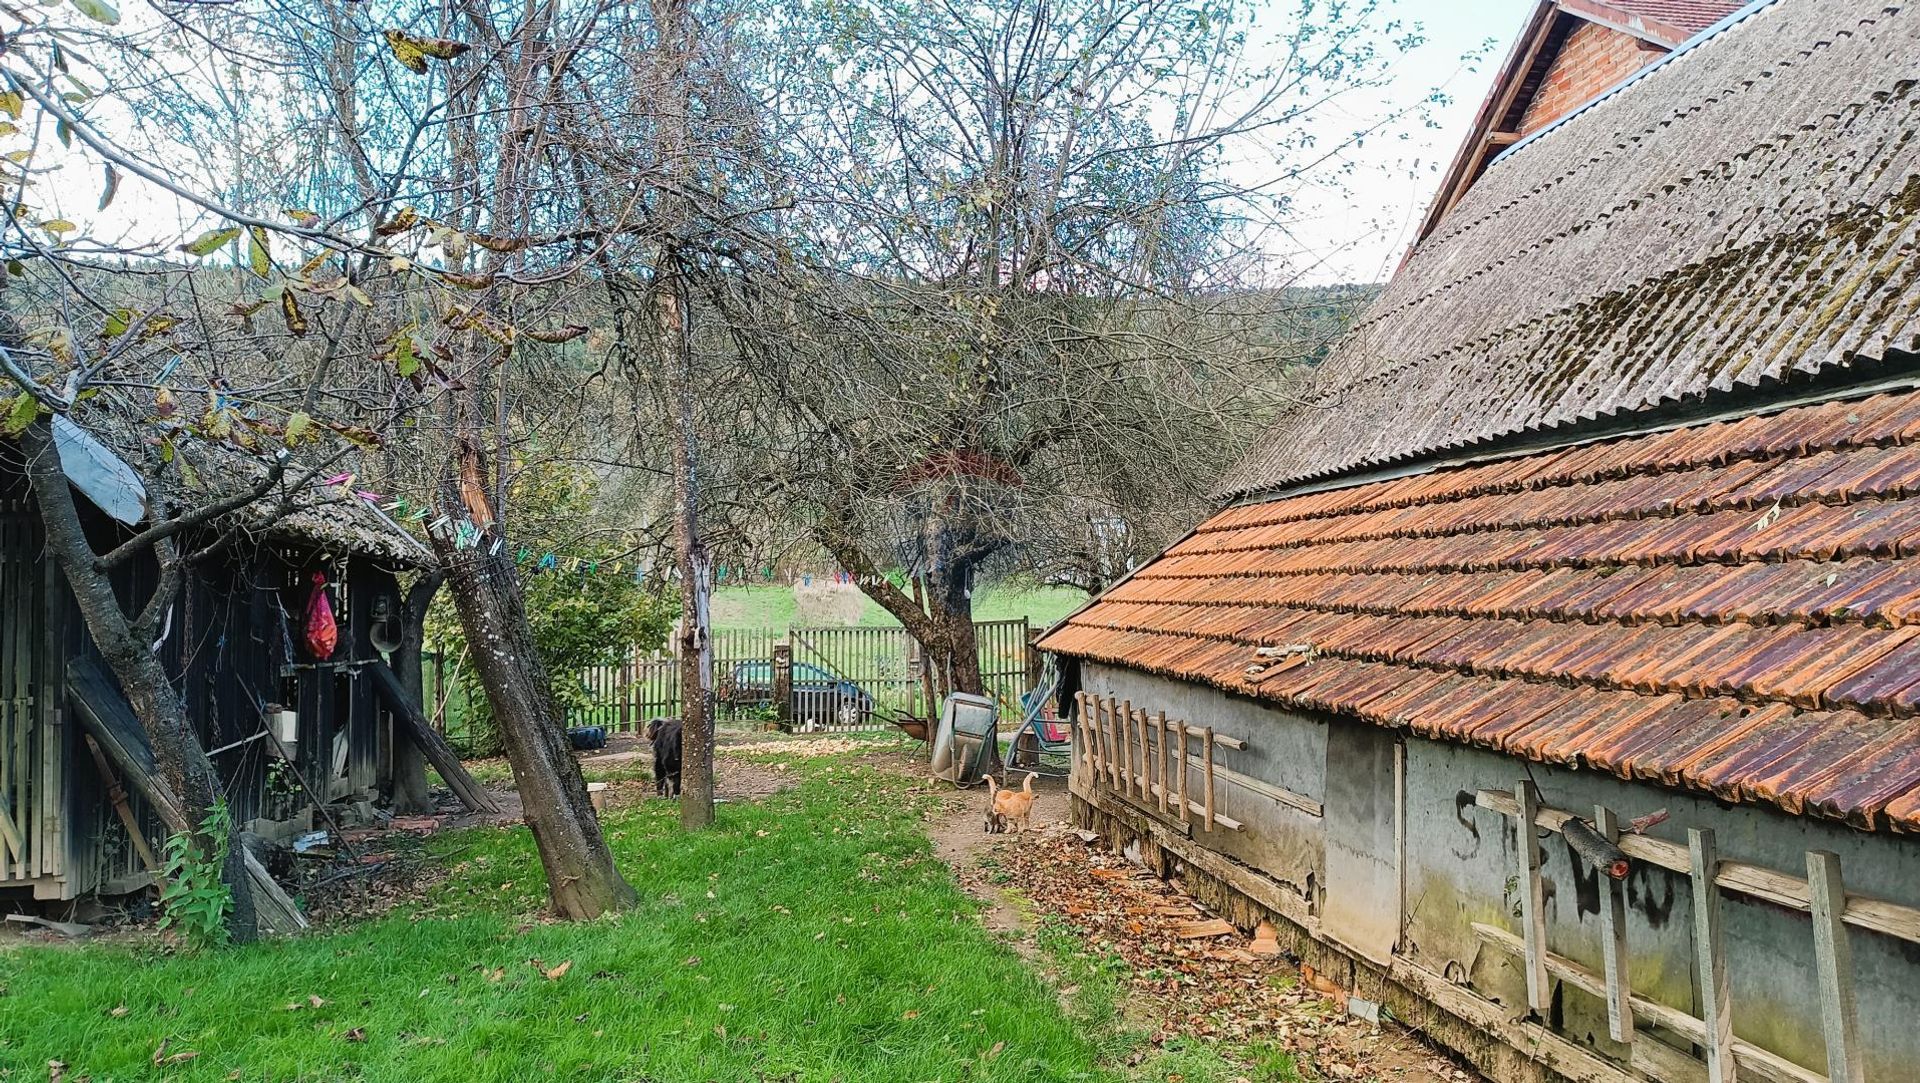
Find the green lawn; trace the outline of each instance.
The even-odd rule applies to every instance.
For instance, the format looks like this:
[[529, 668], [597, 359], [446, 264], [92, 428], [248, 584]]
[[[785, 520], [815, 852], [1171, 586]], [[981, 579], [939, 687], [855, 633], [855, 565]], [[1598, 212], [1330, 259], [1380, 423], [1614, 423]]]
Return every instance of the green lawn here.
[[[429, 846], [452, 876], [414, 911], [287, 942], [185, 955], [121, 946], [0, 949], [0, 1078], [47, 1079], [49, 1060], [67, 1063], [67, 1078], [251, 1080], [729, 1080], [860, 1081], [1109, 1079], [1099, 1053], [1114, 1053], [1117, 1031], [1058, 1014], [1054, 994], [972, 918], [974, 910], [917, 826], [927, 801], [906, 779], [824, 759], [792, 764], [803, 785], [759, 804], [722, 805], [716, 830], [685, 836], [664, 801], [608, 814], [609, 835], [623, 868], [644, 897], [641, 908], [618, 919], [569, 926], [541, 921], [542, 879], [524, 829], [482, 829], [434, 837]], [[167, 1053], [198, 1056], [158, 1068], [153, 1055], [164, 1039]], [[567, 972], [550, 981], [542, 971], [569, 962]]]
[[[715, 630], [783, 631], [800, 620], [793, 587], [782, 585], [720, 587], [713, 593], [711, 613]], [[1070, 588], [1001, 586], [984, 589], [976, 600], [975, 620], [988, 621], [1027, 619], [1039, 628], [1052, 624], [1086, 602], [1086, 594]], [[899, 621], [870, 599], [861, 598], [860, 626], [897, 626]]]

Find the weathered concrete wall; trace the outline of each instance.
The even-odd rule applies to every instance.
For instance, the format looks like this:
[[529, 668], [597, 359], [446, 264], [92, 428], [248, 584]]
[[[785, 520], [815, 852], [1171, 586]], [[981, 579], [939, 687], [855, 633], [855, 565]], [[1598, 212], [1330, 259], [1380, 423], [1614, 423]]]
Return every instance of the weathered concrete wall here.
[[[1476, 921], [1518, 933], [1515, 842], [1508, 820], [1474, 803], [1477, 790], [1511, 790], [1519, 779], [1532, 777], [1546, 804], [1588, 815], [1600, 803], [1627, 819], [1666, 809], [1670, 818], [1648, 833], [1684, 845], [1688, 827], [1714, 829], [1721, 856], [1804, 877], [1806, 850], [1827, 849], [1839, 854], [1850, 890], [1920, 907], [1920, 843], [1757, 807], [1734, 806], [1596, 772], [1558, 770], [1464, 747], [1404, 738], [1404, 860], [1393, 851], [1392, 778], [1392, 734], [1354, 722], [1303, 716], [1213, 690], [1113, 667], [1085, 666], [1082, 687], [1248, 740], [1246, 752], [1218, 751], [1219, 764], [1325, 804], [1323, 816], [1312, 816], [1225, 780], [1217, 783], [1219, 809], [1247, 824], [1245, 831], [1191, 832], [1192, 843], [1232, 856], [1309, 899], [1322, 937], [1376, 962], [1382, 920], [1402, 930], [1396, 956], [1470, 984], [1475, 991], [1509, 1005], [1524, 1004], [1522, 969], [1504, 951], [1479, 943], [1471, 928]], [[1805, 913], [1725, 892], [1723, 910], [1737, 1035], [1823, 1073], [1824, 1045], [1815, 990], [1812, 927]], [[1869, 1079], [1920, 1079], [1920, 946], [1862, 929], [1850, 929]], [[1628, 883], [1631, 977], [1636, 993], [1697, 1015], [1689, 884], [1681, 874], [1636, 862]], [[1549, 950], [1599, 970], [1599, 883], [1595, 875], [1578, 871], [1562, 837], [1550, 833], [1542, 838]], [[1549, 1022], [1559, 1033], [1617, 1058], [1626, 1051], [1609, 1041], [1603, 1004], [1572, 987], [1559, 986]]]

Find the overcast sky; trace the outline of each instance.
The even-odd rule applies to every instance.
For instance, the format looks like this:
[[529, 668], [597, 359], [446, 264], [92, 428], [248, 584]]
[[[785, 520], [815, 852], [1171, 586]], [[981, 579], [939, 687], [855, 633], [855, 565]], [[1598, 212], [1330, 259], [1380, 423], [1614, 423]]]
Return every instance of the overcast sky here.
[[[1535, 0], [1382, 0], [1402, 21], [1422, 23], [1428, 42], [1398, 65], [1392, 83], [1379, 94], [1353, 97], [1332, 113], [1314, 115], [1328, 128], [1323, 137], [1329, 144], [1440, 87], [1453, 99], [1435, 115], [1436, 128], [1404, 122], [1372, 139], [1355, 153], [1357, 170], [1336, 184], [1312, 185], [1300, 193], [1285, 236], [1265, 236], [1260, 247], [1273, 254], [1266, 271], [1273, 284], [1378, 281], [1389, 277], [1502, 59]], [[160, 250], [171, 249], [180, 230], [190, 234], [213, 221], [170, 195], [133, 179], [108, 213], [93, 211], [99, 193], [97, 164], [62, 171], [50, 195], [49, 212], [82, 221], [98, 239], [137, 243], [165, 234]], [[1256, 184], [1272, 181], [1273, 157], [1251, 156], [1231, 168]], [[1270, 5], [1275, 20], [1294, 10], [1293, 0], [1253, 0]], [[1494, 42], [1471, 67], [1461, 60], [1490, 41]]]
[[[1411, 101], [1433, 87], [1443, 87], [1454, 100], [1435, 117], [1440, 127], [1430, 130], [1409, 129], [1407, 141], [1391, 138], [1374, 140], [1362, 151], [1366, 167], [1353, 178], [1345, 192], [1328, 192], [1304, 209], [1296, 227], [1297, 261], [1302, 264], [1305, 282], [1376, 281], [1389, 277], [1481, 100], [1534, 0], [1400, 0], [1399, 10], [1406, 18], [1423, 23], [1429, 42], [1401, 65], [1388, 97], [1399, 102]], [[1474, 70], [1463, 69], [1460, 59], [1490, 38], [1496, 43]]]

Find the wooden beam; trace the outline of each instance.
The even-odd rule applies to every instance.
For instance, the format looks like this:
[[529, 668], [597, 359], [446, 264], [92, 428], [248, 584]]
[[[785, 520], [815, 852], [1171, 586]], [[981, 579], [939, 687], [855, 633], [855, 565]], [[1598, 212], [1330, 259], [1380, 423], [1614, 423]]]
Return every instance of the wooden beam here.
[[1130, 794], [1134, 789], [1133, 766], [1133, 744], [1130, 733], [1133, 717], [1133, 709], [1129, 698], [1120, 702], [1120, 713], [1118, 718], [1120, 749], [1121, 783], [1119, 789], [1124, 794]]
[[1177, 789], [1180, 818], [1183, 823], [1189, 822], [1190, 803], [1188, 797], [1188, 730], [1185, 720], [1179, 720], [1176, 724], [1178, 735], [1178, 782]]
[[[1720, 887], [1805, 913], [1811, 910], [1809, 889], [1806, 880], [1762, 866], [1736, 861], [1721, 861], [1717, 881]], [[1844, 919], [1847, 924], [1920, 944], [1920, 909], [1857, 894], [1848, 897]], [[1691, 870], [1687, 847], [1646, 835], [1628, 834], [1621, 836], [1618, 845], [1629, 857], [1686, 875]], [[1516, 806], [1509, 794], [1482, 790], [1477, 795], [1477, 805], [1507, 816], [1515, 815]], [[1573, 814], [1566, 811], [1543, 806], [1536, 823], [1556, 833]]]
[[1733, 1046], [1730, 989], [1726, 965], [1720, 889], [1716, 883], [1719, 861], [1714, 833], [1711, 829], [1693, 828], [1688, 829], [1697, 981], [1703, 1006], [1704, 1040], [1709, 1083], [1735, 1083], [1736, 1073]]
[[1829, 851], [1809, 851], [1807, 856], [1816, 956], [1818, 989], [1827, 1054], [1828, 1076], [1835, 1083], [1864, 1083], [1850, 942], [1841, 916], [1846, 906], [1846, 894], [1839, 856]]
[[[1743, 1040], [1735, 1039], [1732, 1053], [1741, 1070], [1766, 1083], [1829, 1083], [1826, 1077]], [[1691, 1014], [1636, 996], [1630, 996], [1629, 1003], [1634, 1014], [1649, 1025], [1666, 1029], [1696, 1044], [1704, 1044], [1707, 1032], [1704, 1022]], [[1597, 998], [1605, 997], [1607, 987], [1602, 977], [1573, 960], [1549, 953], [1547, 959], [1549, 970], [1555, 977]], [[1525, 951], [1520, 938], [1503, 929], [1479, 923], [1472, 923], [1473, 934], [1482, 942], [1518, 957]], [[1635, 1043], [1637, 1068], [1637, 1053], [1647, 1039], [1641, 1037]]]
[[[1630, 957], [1626, 940], [1626, 903], [1624, 882], [1601, 874], [1598, 879], [1605, 893], [1600, 909], [1605, 999], [1608, 1007], [1609, 1033], [1616, 1042], [1631, 1043], [1634, 1038], [1634, 1018], [1629, 1003], [1631, 995], [1628, 964]], [[1617, 817], [1608, 807], [1596, 806], [1594, 823], [1596, 832], [1609, 843], [1618, 844], [1619, 836]]]
[[1541, 872], [1542, 854], [1536, 826], [1539, 804], [1538, 792], [1531, 781], [1521, 780], [1515, 787], [1516, 815], [1510, 820], [1516, 833], [1516, 850], [1524, 943], [1524, 967], [1528, 1007], [1538, 1014], [1548, 1011], [1551, 990], [1545, 958], [1547, 949], [1545, 919], [1544, 883]]
[[1155, 714], [1156, 745], [1158, 752], [1157, 772], [1159, 796], [1159, 806], [1162, 813], [1167, 810], [1168, 778], [1168, 752], [1167, 748], [1168, 724], [1163, 710]]
[[1204, 769], [1203, 783], [1204, 791], [1204, 811], [1203, 830], [1211, 832], [1215, 823], [1215, 784], [1213, 751], [1214, 747], [1214, 735], [1211, 727], [1202, 727], [1201, 735]]

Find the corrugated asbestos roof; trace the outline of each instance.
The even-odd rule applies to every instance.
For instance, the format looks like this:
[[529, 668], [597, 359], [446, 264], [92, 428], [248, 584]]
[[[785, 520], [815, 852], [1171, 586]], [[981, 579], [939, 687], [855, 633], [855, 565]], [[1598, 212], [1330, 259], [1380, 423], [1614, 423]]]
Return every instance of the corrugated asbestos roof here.
[[1223, 497], [1273, 491], [1293, 483], [1408, 460], [1848, 365], [1854, 359], [1920, 348], [1920, 92], [1920, 13], [1900, 4], [1850, 0], [1783, 0], [1754, 10], [1647, 69], [1625, 86], [1498, 160], [1413, 254], [1393, 281], [1319, 369], [1304, 398], [1219, 485]]
[[1920, 830], [1920, 390], [1591, 444], [1228, 509], [1044, 638], [1044, 649], [1205, 683], [1293, 708], [1324, 711], [1550, 763], [1589, 768], [1878, 829]]

